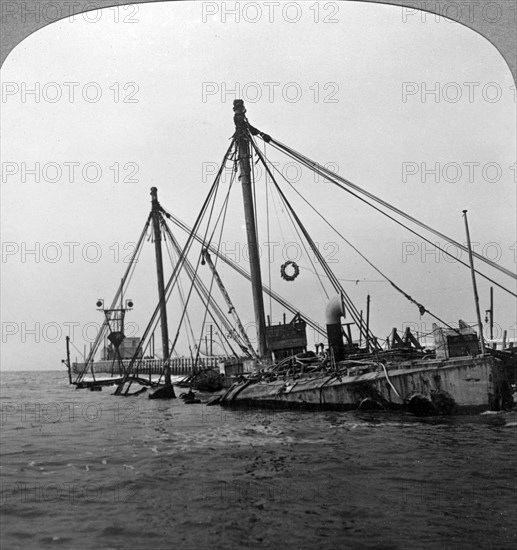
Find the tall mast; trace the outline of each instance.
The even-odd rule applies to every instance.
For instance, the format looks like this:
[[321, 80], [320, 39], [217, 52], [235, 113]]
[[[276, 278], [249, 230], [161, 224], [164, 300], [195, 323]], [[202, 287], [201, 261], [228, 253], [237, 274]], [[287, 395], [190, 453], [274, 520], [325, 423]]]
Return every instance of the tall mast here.
[[493, 288], [491, 285], [490, 290], [490, 339], [493, 340], [493, 324], [494, 314], [493, 293]]
[[240, 175], [243, 193], [243, 199], [250, 264], [250, 269], [258, 346], [258, 354], [261, 359], [269, 359], [269, 354], [266, 337], [265, 315], [262, 288], [262, 283], [256, 226], [253, 196], [250, 173], [250, 147], [249, 142], [250, 136], [245, 115], [246, 111], [243, 100], [234, 100], [233, 110], [235, 114], [234, 119], [236, 130], [235, 136], [237, 144]]
[[480, 342], [481, 346], [481, 351], [483, 355], [485, 352], [485, 347], [483, 333], [483, 326], [482, 324], [479, 306], [479, 300], [476, 281], [474, 268], [474, 264], [471, 245], [470, 236], [467, 218], [467, 210], [463, 210], [468, 248], [470, 265], [474, 295], [476, 310]]
[[169, 363], [169, 345], [167, 317], [163, 265], [161, 241], [160, 214], [160, 205], [157, 196], [157, 187], [151, 187], [152, 205], [152, 216], [154, 235], [158, 287], [160, 310], [160, 314], [163, 358], [165, 366], [164, 375], [166, 387], [172, 385], [170, 368]]
[[366, 343], [366, 349], [368, 353], [370, 350], [369, 328], [370, 320], [370, 296], [368, 293], [367, 297], [366, 318], [366, 333], [365, 337]]
[[66, 337], [66, 354], [67, 358], [65, 363], [67, 367], [68, 371], [69, 383], [72, 384], [71, 366], [70, 357], [70, 339], [68, 335]]

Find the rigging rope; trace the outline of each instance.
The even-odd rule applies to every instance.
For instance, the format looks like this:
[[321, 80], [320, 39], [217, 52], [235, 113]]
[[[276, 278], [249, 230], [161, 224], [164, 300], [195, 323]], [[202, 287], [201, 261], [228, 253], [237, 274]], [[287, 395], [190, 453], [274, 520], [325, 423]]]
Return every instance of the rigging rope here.
[[[288, 209], [287, 213], [290, 221], [295, 231], [299, 241], [303, 247], [306, 255], [310, 263], [313, 268], [313, 272], [316, 276], [320, 285], [323, 295], [328, 301], [329, 296], [321, 278], [307, 250], [305, 243], [301, 237], [298, 229], [295, 224]], [[269, 279], [268, 283], [271, 288], [271, 270], [269, 230], [269, 210], [267, 216], [268, 223], [267, 227], [268, 235], [268, 255]], [[268, 203], [267, 199], [268, 195], [268, 181], [269, 173], [267, 169], [265, 172], [266, 184], [266, 208], [268, 208]], [[283, 242], [286, 242], [282, 230], [278, 213], [276, 213], [281, 235], [282, 233]], [[264, 153], [262, 158], [262, 162], [267, 162], [267, 158]], [[254, 148], [257, 144], [253, 142]], [[258, 159], [261, 160], [260, 156], [257, 155]], [[279, 172], [277, 168], [273, 165], [274, 168]], [[276, 206], [274, 202], [273, 203], [276, 211]], [[269, 296], [270, 302], [271, 304], [271, 296]], [[264, 142], [264, 151], [266, 146]]]
[[[203, 283], [197, 276], [197, 271], [199, 267], [199, 258], [195, 270], [192, 265], [186, 257], [185, 262], [185, 268], [192, 282], [191, 290], [185, 304], [184, 310], [184, 314], [193, 288], [194, 287], [201, 300], [207, 305], [211, 305], [215, 313], [228, 332], [235, 340], [244, 353], [248, 356], [250, 355], [247, 345], [243, 345], [238, 339], [238, 335], [226, 318], [222, 310], [213, 299]], [[216, 220], [209, 242], [211, 241], [223, 214], [223, 224], [221, 227], [221, 232], [223, 227], [229, 200], [229, 194], [235, 178], [235, 174], [233, 172], [228, 191], [224, 200], [222, 208]], [[164, 219], [163, 222], [164, 226], [173, 245], [178, 253], [182, 250]], [[183, 318], [182, 316], [174, 342], [171, 349], [174, 349], [178, 338]], [[234, 355], [237, 356], [233, 347], [223, 332], [223, 337]], [[217, 328], [222, 332], [220, 326], [211, 311], [209, 311], [210, 316]], [[206, 233], [208, 232], [209, 224], [208, 222]], [[167, 212], [164, 211], [165, 216], [168, 217]], [[226, 350], [222, 343], [223, 350]], [[197, 357], [194, 363], [197, 364]], [[193, 339], [195, 343], [194, 335]]]
[[347, 239], [311, 204], [307, 200], [290, 182], [286, 180], [289, 185], [316, 214], [347, 244], [378, 273], [399, 292], [418, 307], [421, 315], [422, 315], [427, 311], [424, 306], [417, 302], [397, 285], [377, 267]]
[[[234, 338], [242, 349], [248, 354], [248, 350], [255, 358], [259, 358], [253, 347], [249, 339], [233, 304], [215, 267], [207, 250], [204, 248], [202, 252], [205, 261], [209, 266], [213, 274], [225, 301], [229, 309], [228, 313], [232, 314], [233, 317], [239, 332], [238, 336], [241, 338], [245, 345], [245, 347], [239, 342], [237, 338]], [[233, 326], [229, 334], [233, 334], [234, 329]]]
[[[195, 343], [195, 338], [192, 326], [189, 315], [187, 310], [186, 315], [187, 325], [188, 325], [186, 333], [189, 347], [191, 343], [190, 338], [192, 336], [192, 342]], [[183, 286], [181, 281], [181, 277], [178, 277], [178, 289], [181, 303], [183, 308], [186, 308], [186, 302], [184, 297]], [[166, 242], [166, 247], [173, 269], [175, 264], [173, 255], [173, 251], [171, 250], [172, 242], [170, 237]], [[164, 219], [162, 217], [161, 220], [162, 228], [165, 228], [166, 234], [169, 229]], [[171, 347], [171, 354], [174, 350], [174, 344]]]
[[[293, 314], [299, 313], [303, 320], [312, 328], [323, 337], [326, 337], [326, 331], [316, 322], [304, 313], [300, 312], [297, 308], [267, 286], [263, 284], [263, 290], [269, 295], [278, 303]], [[220, 252], [212, 245], [207, 246], [199, 235], [195, 234], [194, 238], [232, 268], [249, 281], [251, 280], [250, 273], [239, 266], [239, 265], [224, 254]], [[165, 212], [165, 215], [176, 225], [188, 234], [192, 233], [192, 229], [190, 227], [177, 217], [169, 212]]]
[[[230, 179], [229, 187], [223, 202], [223, 206], [220, 211], [209, 239], [208, 238], [207, 242], [212, 242], [214, 235], [224, 210], [226, 204], [228, 203], [229, 199], [230, 192], [233, 186], [235, 180], [236, 172], [237, 160], [234, 159], [233, 162], [232, 175]], [[233, 153], [232, 158], [236, 157]]]
[[[421, 316], [427, 313], [434, 318], [459, 334], [459, 331], [431, 312], [397, 285], [379, 269], [365, 256], [348, 240], [336, 229], [332, 226], [328, 220], [311, 205], [292, 185], [283, 175], [279, 172], [284, 179], [296, 192], [328, 226], [362, 257], [369, 265], [383, 277], [400, 293], [409, 301], [416, 305], [418, 308]], [[290, 208], [293, 208], [289, 205]]]
[[[194, 287], [203, 301], [203, 299], [196, 283], [200, 283], [197, 279], [197, 270], [198, 272], [201, 257], [198, 258], [196, 266], [191, 277], [191, 285], [183, 311], [173, 344], [172, 349], [174, 349], [178, 339], [184, 316], [187, 311], [187, 306]], [[205, 232], [205, 241], [209, 229], [215, 205], [215, 194]], [[166, 223], [162, 218], [163, 221], [171, 238], [176, 245], [177, 243]], [[221, 211], [217, 219], [210, 240], [212, 239], [221, 215]], [[199, 345], [194, 363], [194, 368], [196, 368], [199, 356], [200, 347], [199, 349]], [[229, 190], [223, 204], [223, 205], [227, 205], [229, 194]], [[222, 168], [226, 166], [227, 157], [225, 157], [221, 166]], [[219, 329], [219, 326], [213, 317], [211, 313], [210, 314], [212, 319]], [[185, 258], [185, 264], [191, 266], [191, 265], [187, 258]], [[204, 297], [210, 301], [211, 299], [210, 294]], [[208, 303], [205, 312], [205, 321], [208, 308]], [[233, 182], [234, 178], [232, 173], [232, 177], [230, 187]], [[228, 341], [233, 353], [234, 351]], [[195, 344], [195, 339], [193, 336], [194, 342]]]
[[[209, 265], [213, 273], [213, 275], [227, 303], [230, 308], [230, 312], [234, 317], [240, 332], [240, 337], [242, 338], [242, 342], [233, 336], [240, 348], [248, 355], [257, 356], [247, 336], [240, 320], [225, 288], [216, 270], [216, 264], [220, 256], [216, 255], [216, 261], [214, 265], [204, 245], [202, 248], [202, 255], [204, 259]], [[213, 240], [214, 235], [222, 216], [219, 242], [217, 249], [219, 252], [223, 229], [228, 207], [230, 193], [234, 183], [237, 170], [232, 170], [232, 176], [226, 196], [216, 221], [208, 243], [210, 244]], [[233, 335], [236, 333], [234, 328], [229, 325], [228, 332]], [[223, 313], [224, 322], [226, 320]], [[236, 167], [237, 161], [234, 162]]]
[[[130, 274], [135, 268], [136, 264], [135, 260], [137, 257], [142, 246], [143, 242], [151, 221], [151, 214], [149, 214], [139, 238], [136, 246], [122, 279], [121, 284], [118, 288], [114, 298], [109, 309], [114, 309], [120, 298], [120, 294], [123, 289], [124, 284]], [[82, 370], [76, 378], [75, 383], [81, 382], [85, 375], [89, 364], [93, 361], [93, 359], [104, 336], [104, 332], [107, 330], [109, 322], [105, 315], [105, 317], [94, 342], [91, 347], [90, 352]]]
[[[316, 173], [324, 177], [341, 189], [362, 200], [368, 205], [373, 207], [381, 213], [396, 222], [453, 258], [469, 268], [469, 265], [459, 260], [453, 255], [442, 249], [435, 243], [426, 239], [386, 213], [350, 191], [346, 186], [350, 187], [419, 226], [447, 241], [462, 250], [468, 253], [468, 248], [460, 243], [433, 228], [376, 196], [338, 175], [321, 165], [282, 143], [261, 132], [250, 126], [250, 131], [270, 143], [277, 149], [305, 166]], [[473, 256], [505, 274], [517, 280], [517, 275], [504, 267], [474, 251], [472, 251]], [[517, 295], [493, 281], [489, 280], [506, 291], [516, 296]], [[335, 180], [339, 180], [343, 185], [342, 185]], [[478, 272], [482, 276], [487, 277]]]
[[[377, 280], [362, 278], [364, 279], [355, 279], [337, 278], [339, 281], [356, 283], [356, 285], [360, 283], [386, 283], [389, 281], [383, 280]], [[316, 275], [317, 273], [312, 270], [308, 268], [303, 266], [299, 266], [300, 269], [303, 269], [308, 271]], [[320, 274], [321, 277], [328, 277], [324, 274]]]
[[[222, 214], [221, 228], [219, 234], [219, 240], [218, 251], [219, 251], [224, 224], [226, 217], [228, 204], [229, 194], [231, 190], [233, 183], [234, 179], [232, 176], [227, 194], [225, 200], [221, 209], [220, 216], [218, 216], [214, 229], [213, 235], [218, 222]], [[212, 301], [212, 292], [215, 279], [215, 270], [212, 274], [209, 290], [208, 301]], [[201, 335], [203, 331], [205, 326], [206, 321], [206, 317], [208, 313], [208, 304], [204, 312], [203, 322], [201, 328]], [[196, 357], [195, 366], [196, 367], [200, 351], [200, 347], [199, 345]], [[206, 350], [207, 354], [208, 356], [208, 350]], [[202, 340], [200, 335], [200, 341]], [[205, 239], [206, 241], [206, 234]], [[256, 218], [255, 221], [256, 224]], [[198, 261], [199, 264], [199, 258]], [[216, 261], [217, 264], [217, 258]]]
[[[205, 304], [207, 308], [210, 304], [213, 308], [215, 313], [228, 332], [232, 333], [233, 329], [225, 317], [219, 305], [209, 298], [207, 289], [203, 282], [197, 277], [196, 272], [189, 260], [185, 259], [184, 268], [193, 283], [193, 287], [196, 291], [201, 299]], [[165, 227], [177, 252], [182, 251], [178, 243], [168, 226]], [[210, 317], [220, 332], [222, 332], [219, 325], [212, 312], [209, 311]], [[182, 321], [180, 319], [180, 324], [173, 343], [172, 350], [175, 347]], [[233, 354], [236, 355], [235, 351], [226, 337], [223, 333], [225, 339]], [[190, 293], [185, 305], [186, 309], [190, 297]], [[192, 357], [196, 365], [197, 361]], [[195, 337], [193, 337], [194, 343], [195, 346]]]
[[[409, 231], [439, 250], [446, 255], [450, 257], [454, 260], [470, 269], [470, 265], [455, 256], [446, 250], [403, 223], [382, 210], [378, 207], [370, 203], [364, 198], [349, 190], [341, 186], [328, 175], [321, 172], [305, 164], [303, 165], [307, 167], [327, 179], [353, 196], [366, 204]], [[481, 272], [476, 269], [473, 269], [476, 273], [504, 291], [507, 292], [517, 298], [517, 294], [508, 289], [490, 277]]]
[[[233, 139], [223, 158], [223, 161], [199, 213], [185, 245], [181, 252], [178, 262], [175, 267], [166, 285], [164, 295], [159, 301], [146, 328], [128, 367], [127, 374], [120, 383], [115, 392], [116, 396], [120, 394], [131, 373], [138, 354], [142, 348], [143, 343], [148, 336], [152, 326], [160, 310], [162, 303], [162, 299], [166, 302], [171, 292], [185, 258], [193, 242], [196, 233], [209, 205], [217, 190], [222, 173], [227, 159], [231, 151], [234, 146], [235, 140]], [[164, 358], [164, 369], [167, 363], [168, 358]], [[160, 205], [160, 213], [165, 211], [161, 205]]]
[[329, 278], [337, 293], [340, 294], [360, 331], [373, 342], [376, 347], [378, 345], [373, 334], [369, 329], [367, 330], [357, 309], [321, 254], [319, 250], [293, 208], [280, 188], [274, 176], [269, 169], [253, 139], [251, 142], [254, 149], [261, 158], [265, 169], [269, 171], [269, 175], [284, 203], [296, 221], [309, 245]]
[[[270, 190], [267, 172], [265, 173], [266, 201], [266, 220], [267, 240], [268, 244], [267, 248], [268, 262], [268, 286], [271, 287], [271, 265], [270, 234], [270, 224], [269, 201], [269, 190]], [[272, 318], [272, 298], [269, 294], [269, 314], [271, 320]], [[266, 148], [267, 144], [264, 141], [264, 156], [266, 156]]]
[[[294, 222], [293, 217], [289, 209], [288, 208], [287, 212], [289, 219], [292, 224], [297, 236], [303, 247], [306, 255], [311, 265], [320, 285], [324, 295], [327, 300], [329, 299], [329, 295], [318, 272], [317, 273], [316, 267], [309, 254], [306, 247], [305, 243], [301, 237], [298, 228]], [[283, 174], [281, 174], [284, 178]]]

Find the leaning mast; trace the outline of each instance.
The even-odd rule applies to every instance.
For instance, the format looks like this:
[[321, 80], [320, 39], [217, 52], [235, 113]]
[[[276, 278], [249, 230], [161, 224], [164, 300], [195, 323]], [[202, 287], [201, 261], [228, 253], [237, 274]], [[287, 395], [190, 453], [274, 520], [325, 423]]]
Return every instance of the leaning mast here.
[[250, 272], [251, 278], [258, 346], [258, 354], [260, 359], [268, 359], [270, 355], [267, 345], [265, 315], [262, 287], [262, 282], [256, 226], [255, 210], [250, 173], [250, 135], [247, 120], [245, 116], [246, 111], [243, 100], [234, 100], [234, 121], [236, 129], [235, 136], [237, 147], [240, 172], [239, 178], [242, 185], [244, 210], [250, 263]]
[[172, 386], [170, 366], [169, 363], [169, 342], [166, 303], [162, 253], [161, 241], [160, 212], [161, 208], [157, 196], [157, 187], [151, 187], [152, 204], [152, 208], [151, 212], [153, 225], [155, 248], [158, 286], [160, 311], [161, 333], [162, 339], [162, 350], [164, 365], [164, 377], [166, 386]]
[[478, 325], [480, 346], [481, 346], [481, 353], [485, 355], [485, 347], [483, 331], [483, 327], [481, 319], [479, 304], [479, 300], [476, 281], [473, 257], [470, 236], [469, 228], [467, 218], [467, 210], [463, 210], [467, 242], [468, 247], [469, 259], [472, 281], [475, 304]]

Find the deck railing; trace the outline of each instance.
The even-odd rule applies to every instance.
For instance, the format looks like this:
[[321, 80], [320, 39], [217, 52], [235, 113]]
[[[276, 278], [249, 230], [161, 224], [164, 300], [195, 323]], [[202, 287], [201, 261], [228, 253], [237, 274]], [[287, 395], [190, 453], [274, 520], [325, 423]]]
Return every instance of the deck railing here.
[[[163, 366], [163, 360], [159, 359], [142, 359], [134, 364], [133, 369], [133, 373], [138, 375], [161, 374]], [[195, 360], [188, 357], [181, 357], [179, 358], [174, 358], [170, 360], [171, 374], [176, 375], [187, 375], [192, 373]], [[121, 375], [118, 362], [108, 361], [96, 361], [92, 364], [94, 373], [101, 373], [116, 376]], [[197, 368], [211, 368], [218, 369], [220, 362], [224, 360], [224, 357], [216, 356], [198, 358]], [[72, 369], [74, 373], [81, 373], [84, 367], [84, 363], [72, 363]], [[123, 366], [126, 370], [130, 363], [130, 358], [122, 361]], [[89, 373], [92, 370], [88, 369]]]

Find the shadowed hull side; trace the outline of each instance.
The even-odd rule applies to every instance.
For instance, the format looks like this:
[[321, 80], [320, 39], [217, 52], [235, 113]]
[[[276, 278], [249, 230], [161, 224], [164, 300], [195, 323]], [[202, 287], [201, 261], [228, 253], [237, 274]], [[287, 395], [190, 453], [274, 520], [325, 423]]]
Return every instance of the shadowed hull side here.
[[432, 414], [489, 410], [498, 410], [509, 407], [513, 404], [505, 370], [501, 362], [492, 357], [473, 357], [444, 360], [421, 361], [386, 368], [387, 375], [383, 370], [352, 376], [328, 373], [315, 375], [303, 375], [298, 378], [289, 378], [272, 381], [246, 381], [233, 385], [220, 400], [221, 405], [236, 406], [346, 410], [361, 408], [409, 409], [424, 414]]

